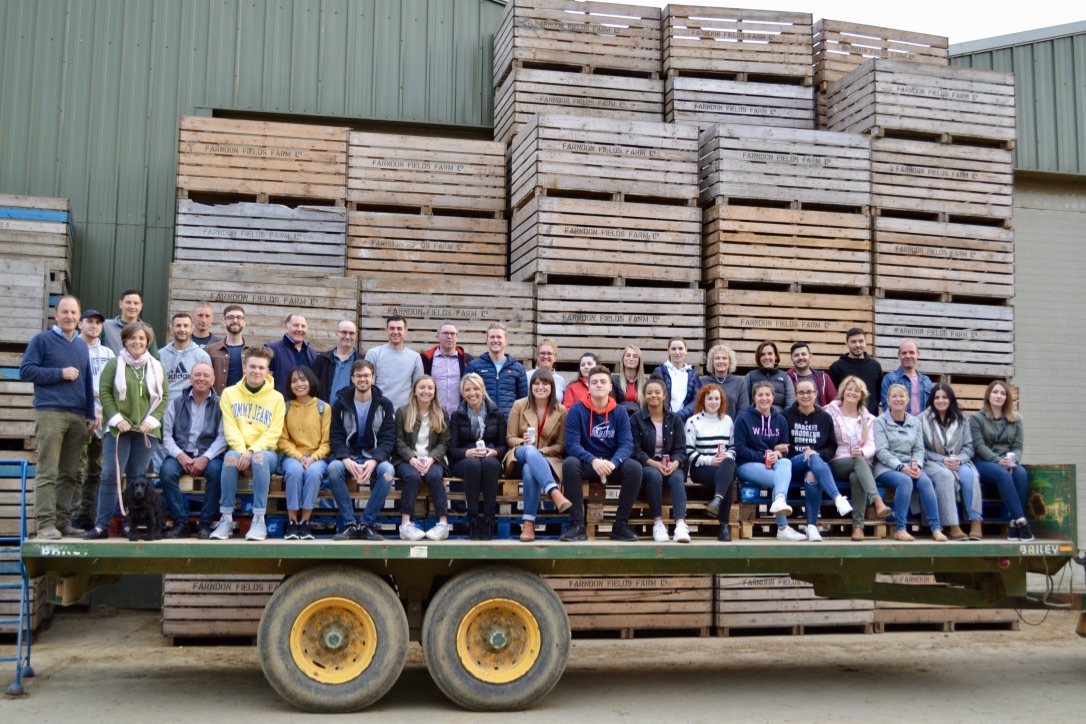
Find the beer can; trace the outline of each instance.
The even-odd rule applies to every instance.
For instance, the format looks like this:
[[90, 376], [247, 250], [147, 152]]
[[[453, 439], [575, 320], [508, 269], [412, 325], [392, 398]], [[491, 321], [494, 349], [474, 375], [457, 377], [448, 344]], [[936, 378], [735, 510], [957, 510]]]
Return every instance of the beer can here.
[[725, 443], [718, 443], [717, 454], [717, 456], [723, 456], [726, 450]]
[[773, 468], [773, 463], [771, 460], [771, 455], [772, 451], [767, 450], [765, 453], [765, 464], [766, 468]]
[[476, 449], [486, 449], [486, 444], [483, 439], [478, 439], [475, 444]]
[[910, 469], [914, 471], [917, 470], [918, 466], [918, 460], [914, 458], [915, 459], [910, 459]]
[[1003, 456], [1010, 461], [1012, 469], [1017, 466], [1017, 462], [1016, 455], [1012, 452], [1008, 452]]
[[661, 460], [662, 464], [665, 468], [669, 467], [671, 462], [671, 459], [669, 455], [664, 455]]
[[535, 428], [529, 427], [526, 431], [528, 435], [529, 439], [529, 444], [534, 446], [537, 442], [537, 432]]

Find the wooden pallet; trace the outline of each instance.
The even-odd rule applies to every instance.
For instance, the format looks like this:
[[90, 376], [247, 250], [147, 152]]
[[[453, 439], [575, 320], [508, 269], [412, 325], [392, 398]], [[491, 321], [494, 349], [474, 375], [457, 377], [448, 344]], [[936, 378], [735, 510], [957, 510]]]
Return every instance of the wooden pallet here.
[[[35, 426], [36, 418], [33, 403], [34, 383], [18, 380], [18, 370], [23, 353], [11, 352], [1, 352], [0, 357], [0, 369], [3, 375], [0, 379], [0, 394], [4, 403], [0, 406], [0, 440], [6, 448], [14, 447], [20, 450], [33, 451], [35, 443]], [[0, 449], [0, 459], [13, 459], [13, 449]], [[21, 455], [17, 459], [24, 459]]]
[[700, 235], [700, 209], [695, 206], [671, 206], [637, 203], [536, 196], [514, 214], [510, 241], [510, 278], [520, 281], [534, 280], [537, 274], [613, 277], [628, 279], [655, 280], [663, 278], [676, 284], [694, 285], [699, 281]]
[[249, 340], [259, 342], [277, 341], [283, 337], [286, 315], [299, 312], [307, 318], [309, 332], [307, 338], [317, 349], [327, 349], [335, 346], [335, 328], [339, 321], [357, 319], [358, 279], [306, 271], [284, 272], [283, 268], [222, 264], [212, 265], [189, 262], [175, 262], [171, 265], [170, 280], [169, 313], [190, 312], [198, 302], [208, 301], [218, 309], [231, 304], [241, 305], [245, 309], [246, 325], [244, 336]]
[[821, 19], [815, 22], [813, 30], [813, 51], [815, 84], [820, 87], [838, 80], [873, 58], [904, 61], [945, 67], [949, 64], [948, 41], [947, 37], [837, 20]]
[[557, 592], [565, 607], [572, 631], [620, 631], [623, 638], [632, 638], [634, 630], [696, 630], [700, 636], [708, 636], [712, 625], [713, 579], [709, 575], [649, 576], [544, 576], [544, 580]]
[[1015, 87], [1012, 73], [953, 66], [944, 66], [895, 60], [871, 59], [832, 84], [827, 91], [828, 114], [827, 125], [831, 130], [879, 135], [899, 132], [1001, 143], [1010, 148], [1015, 139]]
[[663, 68], [667, 74], [708, 72], [789, 78], [809, 84], [812, 76], [812, 18], [811, 14], [768, 10], [737, 9], [688, 5], [669, 5], [664, 9], [663, 28]]
[[875, 350], [873, 356], [881, 360], [886, 371], [897, 369], [896, 350], [904, 339], [915, 340], [920, 350], [919, 368], [926, 373], [972, 375], [1010, 378], [1014, 373], [1014, 307], [891, 299], [876, 299], [874, 305]]
[[841, 347], [847, 330], [853, 327], [870, 330], [874, 323], [874, 300], [871, 296], [836, 294], [800, 293], [773, 291], [754, 291], [722, 288], [719, 284], [707, 291], [708, 340], [710, 344], [725, 342], [738, 354], [740, 367], [756, 367], [754, 356], [756, 348], [763, 340], [774, 340], [783, 356], [793, 342], [804, 341], [811, 345], [812, 367], [825, 370], [841, 355]]
[[1006, 149], [943, 144], [920, 140], [877, 138], [871, 142], [871, 203], [880, 213], [886, 210], [920, 214], [933, 219], [944, 220], [948, 217], [965, 217], [969, 220], [1009, 220], [1013, 213], [1013, 153]]
[[[939, 630], [949, 632], [969, 628], [991, 628], [995, 627], [1018, 631], [1020, 618], [1014, 609], [977, 609], [929, 604], [919, 604], [888, 601], [876, 601], [874, 611], [876, 628], [879, 632], [904, 628], [914, 628], [918, 626], [935, 627]], [[947, 589], [947, 584], [939, 583], [932, 574], [877, 574], [875, 582]]]
[[870, 205], [870, 140], [860, 135], [820, 131], [722, 124], [701, 132], [700, 201], [706, 206], [724, 199], [766, 200], [800, 204], [861, 208]]
[[[0, 465], [0, 537], [18, 537], [21, 532], [22, 501], [21, 482], [17, 468], [12, 465]], [[30, 469], [28, 473], [26, 499], [27, 535], [36, 534], [37, 526], [34, 505], [34, 470]], [[0, 450], [0, 459], [11, 459], [9, 452], [5, 450]]]
[[360, 280], [359, 315], [360, 344], [365, 350], [386, 343], [385, 320], [388, 315], [399, 314], [407, 318], [409, 331], [407, 345], [414, 349], [423, 350], [436, 344], [436, 332], [441, 323], [450, 322], [458, 326], [460, 345], [475, 355], [485, 350], [486, 329], [493, 322], [503, 322], [508, 328], [509, 346], [506, 351], [522, 362], [534, 359], [534, 341], [531, 334], [535, 325], [533, 287], [528, 283], [407, 276], [395, 278], [364, 278]]
[[632, 344], [640, 346], [646, 370], [666, 362], [668, 340], [674, 336], [684, 336], [689, 350], [687, 362], [696, 367], [702, 364], [706, 348], [704, 335], [705, 319], [704, 292], [699, 289], [627, 288], [536, 283], [535, 287], [536, 303], [536, 343], [545, 338], [554, 339], [560, 348], [568, 351], [568, 359], [573, 359], [583, 351], [592, 351], [599, 355], [603, 363], [615, 369], [626, 346]]
[[49, 274], [45, 265], [41, 263], [16, 259], [0, 258], [0, 304], [9, 314], [4, 325], [0, 326], [0, 343], [25, 345], [35, 335], [48, 327], [50, 315]]
[[815, 93], [812, 87], [769, 83], [756, 83], [714, 78], [697, 78], [680, 76], [666, 79], [664, 117], [667, 122], [695, 124], [703, 129], [720, 123], [792, 128], [814, 130]]
[[859, 626], [866, 633], [874, 633], [875, 611], [874, 602], [862, 600], [838, 600], [819, 597], [815, 594], [813, 585], [784, 575], [738, 575], [714, 575], [715, 602], [714, 631], [717, 636], [728, 636], [734, 630], [772, 628], [786, 628], [794, 635], [803, 634], [808, 627]]
[[1014, 297], [1014, 233], [1010, 229], [969, 224], [959, 224], [879, 216], [874, 219], [875, 284], [882, 291], [925, 292], [1009, 299]]
[[283, 578], [278, 575], [254, 575], [236, 576], [167, 574], [163, 578], [162, 633], [172, 646], [180, 639], [203, 637], [255, 638], [264, 608]]
[[632, 200], [643, 199], [656, 202], [695, 205], [698, 193], [698, 130], [692, 126], [651, 122], [550, 115], [532, 116], [513, 139], [511, 153], [510, 203], [515, 210], [531, 198], [552, 191], [568, 195], [580, 194], [593, 199], [604, 195]]
[[663, 118], [664, 96], [664, 81], [657, 79], [599, 75], [563, 71], [514, 68], [496, 90], [494, 104], [494, 139], [507, 144], [529, 120], [532, 114], [556, 114], [633, 121], [661, 122]]
[[348, 221], [347, 274], [363, 277], [401, 277], [405, 274], [446, 276], [464, 279], [505, 279], [508, 232], [508, 222], [502, 218], [484, 218], [366, 210], [349, 212]]
[[[52, 618], [54, 607], [49, 601], [50, 588], [48, 576], [38, 576], [29, 579], [29, 600], [30, 630], [32, 634], [36, 632]], [[0, 619], [17, 621], [20, 613], [21, 602], [21, 589], [0, 589]], [[14, 637], [18, 632], [18, 623], [10, 624], [0, 624], [0, 635]], [[20, 584], [21, 575], [0, 575], [0, 584]], [[8, 641], [5, 640], [0, 642], [7, 645]]]
[[311, 198], [339, 201], [345, 200], [347, 183], [347, 128], [299, 124], [182, 116], [180, 126], [177, 186], [182, 198], [193, 192], [210, 192], [262, 197]]
[[[66, 286], [71, 282], [72, 236], [70, 200], [62, 198], [38, 197], [0, 194], [0, 259], [42, 263], [47, 268], [50, 281]], [[27, 215], [43, 215], [49, 219], [19, 218]]]
[[661, 10], [657, 8], [607, 2], [564, 0], [513, 0], [507, 4], [494, 36], [493, 76], [496, 86], [513, 70], [524, 62], [638, 73], [655, 76], [660, 70], [660, 46]]
[[307, 206], [293, 208], [277, 205], [250, 203], [207, 205], [181, 199], [177, 205], [177, 218], [174, 257], [175, 261], [236, 264], [241, 262], [279, 269], [281, 275], [303, 270], [336, 275], [344, 271], [347, 214], [344, 208]]
[[491, 218], [501, 218], [505, 208], [506, 168], [504, 146], [496, 142], [454, 138], [385, 133], [351, 132], [349, 138], [348, 201], [364, 205], [402, 206], [471, 212]]
[[862, 214], [728, 205], [712, 205], [703, 210], [703, 233], [702, 280], [708, 283], [739, 281], [864, 288], [872, 286], [870, 217]]

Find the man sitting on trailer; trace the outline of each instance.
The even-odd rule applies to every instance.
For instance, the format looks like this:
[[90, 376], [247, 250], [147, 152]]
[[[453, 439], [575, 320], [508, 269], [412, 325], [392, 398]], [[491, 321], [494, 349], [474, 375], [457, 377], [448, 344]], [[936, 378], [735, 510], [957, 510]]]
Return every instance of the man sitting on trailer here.
[[224, 327], [226, 331], [226, 338], [209, 344], [206, 351], [211, 359], [215, 374], [214, 390], [220, 397], [226, 388], [235, 385], [243, 377], [243, 356], [251, 348], [242, 335], [246, 325], [245, 311], [240, 305], [230, 305], [224, 308]]
[[286, 397], [290, 388], [291, 373], [296, 366], [303, 366], [313, 367], [317, 356], [316, 350], [312, 348], [306, 339], [308, 328], [307, 319], [302, 314], [292, 313], [286, 317], [284, 324], [284, 334], [281, 339], [266, 346], [274, 352], [270, 373], [274, 381], [276, 391]]
[[882, 382], [881, 391], [881, 403], [884, 410], [889, 410], [887, 399], [889, 387], [895, 384], [903, 384], [910, 395], [910, 399], [907, 411], [910, 415], [917, 416], [927, 407], [928, 399], [933, 386], [932, 380], [927, 376], [918, 372], [916, 366], [919, 359], [918, 347], [914, 341], [906, 339], [901, 342], [898, 349], [899, 368], [885, 375]]
[[[342, 524], [341, 530], [332, 540], [383, 540], [383, 536], [376, 530], [377, 515], [393, 485], [395, 471], [390, 461], [395, 443], [396, 433], [393, 404], [375, 385], [376, 371], [374, 364], [368, 360], [358, 360], [352, 366], [352, 388], [345, 388], [338, 393], [333, 404], [330, 437], [332, 461], [328, 467], [328, 485], [336, 502]], [[370, 483], [371, 493], [360, 523], [355, 522], [352, 501], [345, 482], [348, 473], [360, 484]]]
[[318, 399], [328, 402], [333, 401], [340, 390], [351, 386], [351, 369], [354, 362], [360, 358], [356, 348], [358, 337], [357, 325], [348, 320], [342, 320], [337, 325], [336, 333], [337, 347], [317, 355], [313, 369], [320, 383]]
[[597, 365], [587, 373], [589, 396], [572, 406], [566, 418], [565, 445], [567, 456], [563, 464], [564, 495], [572, 502], [570, 525], [559, 539], [563, 541], [587, 541], [584, 519], [582, 480], [607, 483], [609, 478], [621, 486], [618, 509], [610, 536], [612, 540], [631, 542], [639, 538], [627, 524], [642, 483], [642, 465], [632, 458], [633, 444], [629, 415], [617, 410], [617, 403], [611, 395], [612, 383], [609, 368]]
[[181, 493], [179, 482], [182, 475], [205, 478], [204, 501], [198, 522], [197, 535], [202, 540], [209, 539], [215, 511], [220, 499], [220, 478], [227, 445], [223, 429], [219, 397], [213, 390], [214, 372], [209, 362], [197, 362], [190, 372], [190, 387], [170, 400], [163, 422], [162, 448], [166, 456], [160, 467], [160, 479], [168, 513], [173, 521], [173, 528], [165, 534], [166, 538], [189, 538], [188, 514]]

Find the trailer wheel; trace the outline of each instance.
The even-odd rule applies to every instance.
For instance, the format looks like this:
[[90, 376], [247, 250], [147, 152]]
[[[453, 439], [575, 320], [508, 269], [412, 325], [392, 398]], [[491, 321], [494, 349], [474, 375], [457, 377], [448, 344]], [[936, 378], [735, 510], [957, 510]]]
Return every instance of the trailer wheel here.
[[551, 691], [564, 671], [570, 645], [570, 628], [563, 604], [551, 587], [535, 574], [514, 568], [488, 567], [463, 573], [445, 584], [432, 599], [423, 621], [422, 642], [427, 666], [436, 684], [453, 701], [468, 709], [478, 711], [510, 711], [528, 707]]
[[337, 713], [358, 711], [378, 701], [396, 682], [406, 662], [409, 631], [404, 608], [390, 586], [371, 573], [355, 569], [324, 567], [307, 570], [285, 580], [269, 601], [262, 617], [258, 633], [258, 649], [262, 668], [269, 683], [288, 702], [301, 710], [317, 713]]

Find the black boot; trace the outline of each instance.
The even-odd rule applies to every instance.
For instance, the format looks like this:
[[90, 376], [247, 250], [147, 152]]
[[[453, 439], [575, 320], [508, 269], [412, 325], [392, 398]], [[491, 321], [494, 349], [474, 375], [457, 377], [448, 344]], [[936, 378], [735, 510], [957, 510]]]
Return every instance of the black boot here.
[[560, 536], [559, 541], [566, 542], [587, 541], [587, 537], [585, 525], [583, 521], [573, 520], [564, 532]]
[[718, 541], [725, 542], [730, 542], [732, 539], [729, 523], [725, 521], [720, 524], [720, 529], [717, 538]]
[[185, 522], [175, 524], [169, 531], [164, 534], [164, 538], [171, 539], [189, 538], [190, 534], [189, 525]]
[[633, 542], [638, 540], [638, 536], [630, 527], [627, 521], [616, 521], [612, 528], [610, 535], [611, 540], [627, 542]]
[[481, 519], [479, 525], [480, 528], [478, 540], [485, 541], [491, 541], [493, 536], [493, 531], [494, 515], [484, 515]]
[[481, 540], [481, 528], [479, 516], [476, 514], [468, 514], [468, 532], [469, 540], [476, 541]]

